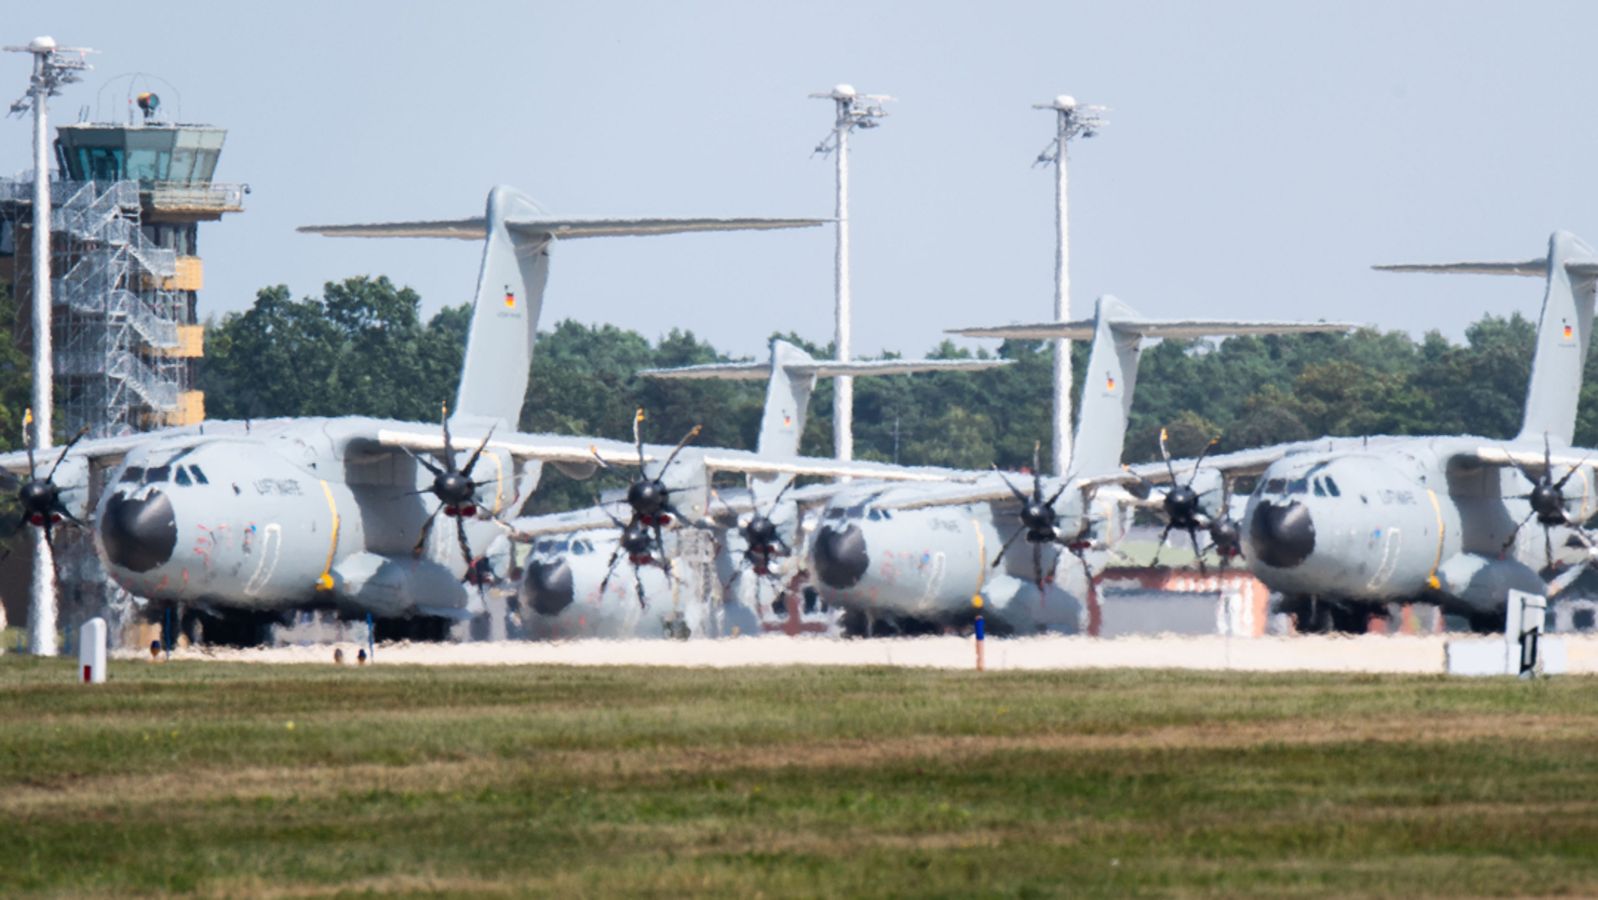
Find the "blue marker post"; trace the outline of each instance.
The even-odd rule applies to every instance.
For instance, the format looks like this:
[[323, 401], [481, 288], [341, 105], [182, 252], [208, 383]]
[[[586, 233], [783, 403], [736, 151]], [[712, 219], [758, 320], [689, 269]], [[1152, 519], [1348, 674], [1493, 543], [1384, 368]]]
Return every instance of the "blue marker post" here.
[[164, 624], [162, 638], [163, 650], [167, 661], [170, 661], [170, 651], [174, 640], [173, 633], [173, 607], [169, 605], [165, 611]]
[[976, 654], [976, 670], [980, 672], [984, 671], [984, 640], [985, 636], [984, 619], [982, 613], [983, 601], [981, 595], [974, 595], [972, 599], [972, 605], [977, 610], [974, 622], [975, 648]]
[[375, 632], [374, 621], [372, 613], [368, 612], [366, 617], [368, 628], [368, 661], [375, 663]]

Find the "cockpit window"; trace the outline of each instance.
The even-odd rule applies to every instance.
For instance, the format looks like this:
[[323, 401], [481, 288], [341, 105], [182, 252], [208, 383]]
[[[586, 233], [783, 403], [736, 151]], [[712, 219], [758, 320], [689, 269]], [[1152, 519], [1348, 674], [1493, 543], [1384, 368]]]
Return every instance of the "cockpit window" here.
[[869, 510], [867, 516], [870, 521], [878, 521], [883, 517], [879, 510], [873, 508]]
[[1286, 489], [1286, 483], [1284, 479], [1278, 478], [1268, 479], [1266, 483], [1264, 492], [1270, 494], [1282, 494]]
[[130, 466], [124, 469], [123, 473], [119, 479], [119, 483], [131, 483], [136, 484], [141, 482], [144, 474], [144, 467], [134, 466]]
[[1308, 489], [1307, 479], [1303, 478], [1298, 478], [1290, 481], [1288, 487], [1288, 494], [1306, 494]]
[[185, 467], [179, 466], [176, 471], [174, 478], [175, 483], [180, 486], [192, 486], [192, 480]]
[[831, 520], [836, 520], [845, 518], [845, 510], [841, 508], [834, 508], [826, 510], [825, 518]]
[[1336, 483], [1331, 476], [1327, 475], [1324, 479], [1327, 491], [1332, 497], [1340, 497], [1340, 491]]
[[571, 550], [574, 555], [585, 555], [592, 549], [586, 540], [574, 540], [571, 544]]
[[1326, 491], [1320, 478], [1313, 479], [1313, 491], [1314, 495], [1323, 497], [1326, 496]]
[[188, 467], [196, 482], [201, 485], [205, 485], [209, 484], [208, 480], [201, 469], [196, 465], [192, 464]]
[[145, 473], [144, 484], [164, 483], [169, 481], [171, 473], [171, 466], [160, 466], [147, 469]]

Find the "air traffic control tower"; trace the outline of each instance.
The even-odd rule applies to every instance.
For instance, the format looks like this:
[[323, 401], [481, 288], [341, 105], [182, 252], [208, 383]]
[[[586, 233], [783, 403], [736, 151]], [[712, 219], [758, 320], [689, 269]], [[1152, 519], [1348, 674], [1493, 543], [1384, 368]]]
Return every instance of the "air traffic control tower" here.
[[[143, 120], [128, 124], [82, 123], [58, 127], [55, 147], [59, 170], [52, 184], [53, 330], [57, 402], [62, 412], [61, 432], [69, 436], [85, 425], [93, 437], [120, 435], [172, 425], [191, 424], [204, 419], [204, 394], [194, 389], [196, 363], [205, 350], [196, 299], [205, 279], [198, 251], [198, 225], [241, 210], [246, 186], [214, 183], [213, 177], [226, 134], [220, 127], [162, 122], [156, 94], [139, 94]], [[31, 178], [0, 180], [0, 277], [7, 276], [18, 303], [18, 326], [25, 335], [31, 306]]]

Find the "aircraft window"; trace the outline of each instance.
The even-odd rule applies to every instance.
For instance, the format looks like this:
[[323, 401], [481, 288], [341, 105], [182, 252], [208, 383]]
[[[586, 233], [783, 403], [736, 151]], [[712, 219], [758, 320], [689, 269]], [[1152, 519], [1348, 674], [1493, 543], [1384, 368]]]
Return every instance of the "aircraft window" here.
[[881, 512], [882, 518], [886, 520], [891, 520], [892, 516], [890, 511], [884, 508]]
[[164, 483], [170, 480], [170, 466], [160, 466], [146, 469], [144, 481], [145, 484]]
[[1331, 476], [1326, 476], [1324, 480], [1328, 492], [1332, 497], [1340, 497], [1340, 491], [1336, 483]]
[[143, 467], [133, 466], [129, 466], [124, 471], [118, 481], [122, 483], [132, 483], [137, 484], [142, 480], [144, 473]]
[[571, 542], [568, 540], [561, 540], [554, 545], [552, 549], [557, 552], [568, 552], [571, 548]]
[[571, 542], [571, 550], [574, 555], [584, 555], [589, 552], [590, 548], [586, 541], [579, 540]]
[[208, 480], [200, 468], [196, 465], [191, 464], [188, 468], [196, 482], [201, 485], [209, 485]]
[[880, 512], [874, 508], [868, 511], [868, 519], [872, 521], [879, 521], [882, 517]]
[[1286, 488], [1286, 484], [1285, 479], [1275, 478], [1267, 480], [1265, 488], [1265, 493], [1272, 494], [1279, 494], [1285, 492]]
[[192, 480], [184, 467], [180, 466], [177, 469], [174, 479], [175, 483], [181, 486], [191, 486]]
[[1318, 478], [1313, 480], [1313, 492], [1315, 496], [1326, 496], [1326, 492], [1321, 480]]
[[837, 519], [843, 519], [845, 516], [845, 511], [840, 508], [835, 508], [826, 510], [825, 518], [830, 520]]
[[1308, 486], [1306, 478], [1298, 478], [1290, 481], [1288, 485], [1288, 494], [1302, 494], [1307, 493]]
[[546, 540], [541, 540], [534, 543], [533, 548], [535, 553], [544, 553], [549, 551], [551, 542]]

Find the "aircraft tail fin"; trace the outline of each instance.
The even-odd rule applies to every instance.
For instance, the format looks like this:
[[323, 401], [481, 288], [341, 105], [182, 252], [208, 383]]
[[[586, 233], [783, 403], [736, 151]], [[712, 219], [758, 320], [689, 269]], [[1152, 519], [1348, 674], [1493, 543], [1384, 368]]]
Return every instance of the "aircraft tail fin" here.
[[[778, 458], [798, 455], [811, 395], [818, 378], [840, 376], [882, 376], [925, 372], [976, 371], [1008, 365], [1008, 360], [950, 359], [905, 359], [854, 361], [843, 363], [831, 360], [817, 360], [792, 343], [776, 338], [771, 344], [770, 363], [747, 362], [710, 364], [676, 368], [641, 370], [639, 375], [661, 379], [769, 380], [767, 393], [756, 452], [763, 456]], [[775, 485], [778, 490], [793, 476], [775, 475], [761, 487], [757, 482], [757, 496]]]
[[550, 216], [526, 195], [505, 185], [489, 191], [484, 217], [454, 220], [301, 227], [302, 232], [345, 237], [410, 237], [485, 240], [485, 244], [458, 395], [452, 412], [455, 417], [517, 425], [524, 402], [552, 245], [557, 239], [660, 235], [692, 232], [794, 228], [820, 224], [824, 220], [754, 218], [581, 218]]
[[1082, 383], [1070, 470], [1080, 477], [1119, 470], [1144, 337], [1186, 339], [1224, 335], [1258, 335], [1349, 331], [1359, 326], [1353, 323], [1331, 322], [1257, 321], [1203, 319], [1148, 320], [1111, 295], [1098, 298], [1093, 319], [956, 330], [952, 333], [968, 336], [1037, 340], [1057, 339], [1092, 340], [1087, 371]]
[[1387, 265], [1373, 267], [1380, 271], [1511, 275], [1546, 278], [1546, 291], [1539, 322], [1520, 438], [1529, 439], [1545, 436], [1567, 447], [1574, 439], [1577, 407], [1592, 330], [1595, 300], [1598, 296], [1598, 255], [1575, 235], [1560, 230], [1550, 236], [1547, 257], [1508, 263], [1457, 263], [1426, 265]]

